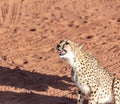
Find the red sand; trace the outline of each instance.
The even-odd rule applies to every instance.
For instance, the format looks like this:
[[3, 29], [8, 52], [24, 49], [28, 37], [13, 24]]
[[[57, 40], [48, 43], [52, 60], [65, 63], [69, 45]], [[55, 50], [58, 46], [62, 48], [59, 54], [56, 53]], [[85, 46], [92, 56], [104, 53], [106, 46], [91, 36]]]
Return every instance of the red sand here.
[[120, 0], [1, 0], [0, 3], [0, 104], [63, 104], [76, 104], [76, 93], [77, 89], [71, 81], [70, 77], [70, 73], [71, 69], [67, 62], [59, 58], [58, 54], [55, 48], [57, 43], [62, 39], [66, 38], [72, 40], [76, 42], [83, 43], [85, 47], [93, 53], [99, 61], [101, 65], [105, 67], [112, 73], [116, 74], [116, 76], [120, 77], [120, 69], [119, 71], [120, 63]]

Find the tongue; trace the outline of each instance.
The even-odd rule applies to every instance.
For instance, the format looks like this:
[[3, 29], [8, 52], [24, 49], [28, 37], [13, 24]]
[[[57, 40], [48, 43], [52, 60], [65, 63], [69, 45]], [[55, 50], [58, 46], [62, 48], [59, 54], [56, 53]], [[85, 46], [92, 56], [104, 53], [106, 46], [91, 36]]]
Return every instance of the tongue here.
[[66, 52], [65, 51], [61, 51], [60, 54], [60, 55], [64, 55]]

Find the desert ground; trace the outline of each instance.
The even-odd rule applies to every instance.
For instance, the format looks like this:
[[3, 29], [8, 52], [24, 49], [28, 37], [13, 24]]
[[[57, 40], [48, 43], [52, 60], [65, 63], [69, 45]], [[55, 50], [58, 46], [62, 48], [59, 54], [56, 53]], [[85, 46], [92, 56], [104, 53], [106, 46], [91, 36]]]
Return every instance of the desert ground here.
[[76, 42], [84, 44], [84, 47], [91, 52], [92, 52], [101, 65], [105, 67], [109, 72], [113, 74], [120, 78], [120, 0], [0, 0], [0, 104], [76, 104], [77, 92], [77, 88], [71, 80], [70, 76], [71, 68], [69, 65], [64, 59], [60, 59], [58, 53], [56, 49], [56, 45], [60, 40], [65, 39], [69, 39]]

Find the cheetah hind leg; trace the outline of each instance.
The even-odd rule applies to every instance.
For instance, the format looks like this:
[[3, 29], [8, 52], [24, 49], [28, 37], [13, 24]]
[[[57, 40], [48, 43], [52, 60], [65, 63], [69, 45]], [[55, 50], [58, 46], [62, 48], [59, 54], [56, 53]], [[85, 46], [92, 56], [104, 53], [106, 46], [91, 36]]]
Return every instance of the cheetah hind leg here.
[[78, 93], [77, 104], [83, 104], [84, 102], [84, 98], [82, 93], [80, 92], [82, 91], [78, 91]]

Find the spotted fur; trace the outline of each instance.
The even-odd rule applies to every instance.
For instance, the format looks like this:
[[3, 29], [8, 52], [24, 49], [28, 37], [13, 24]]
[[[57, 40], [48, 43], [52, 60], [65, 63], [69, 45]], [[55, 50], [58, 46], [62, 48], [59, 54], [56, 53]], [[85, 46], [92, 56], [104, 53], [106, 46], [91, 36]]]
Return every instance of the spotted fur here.
[[81, 96], [82, 95], [89, 96], [88, 101], [89, 104], [106, 104], [111, 103], [120, 104], [120, 79], [115, 78], [113, 75], [108, 72], [105, 68], [101, 66], [92, 54], [84, 49], [83, 46], [84, 45], [78, 44], [69, 40], [62, 40], [57, 46], [57, 50], [61, 51], [60, 52], [60, 57], [63, 58], [67, 59], [68, 63], [70, 64], [72, 68], [72, 72], [71, 77], [72, 77], [72, 81], [75, 82], [75, 83], [78, 88], [78, 89], [80, 93], [81, 91], [81, 95], [78, 92], [78, 95], [77, 104], [83, 104], [84, 100], [82, 96]]

